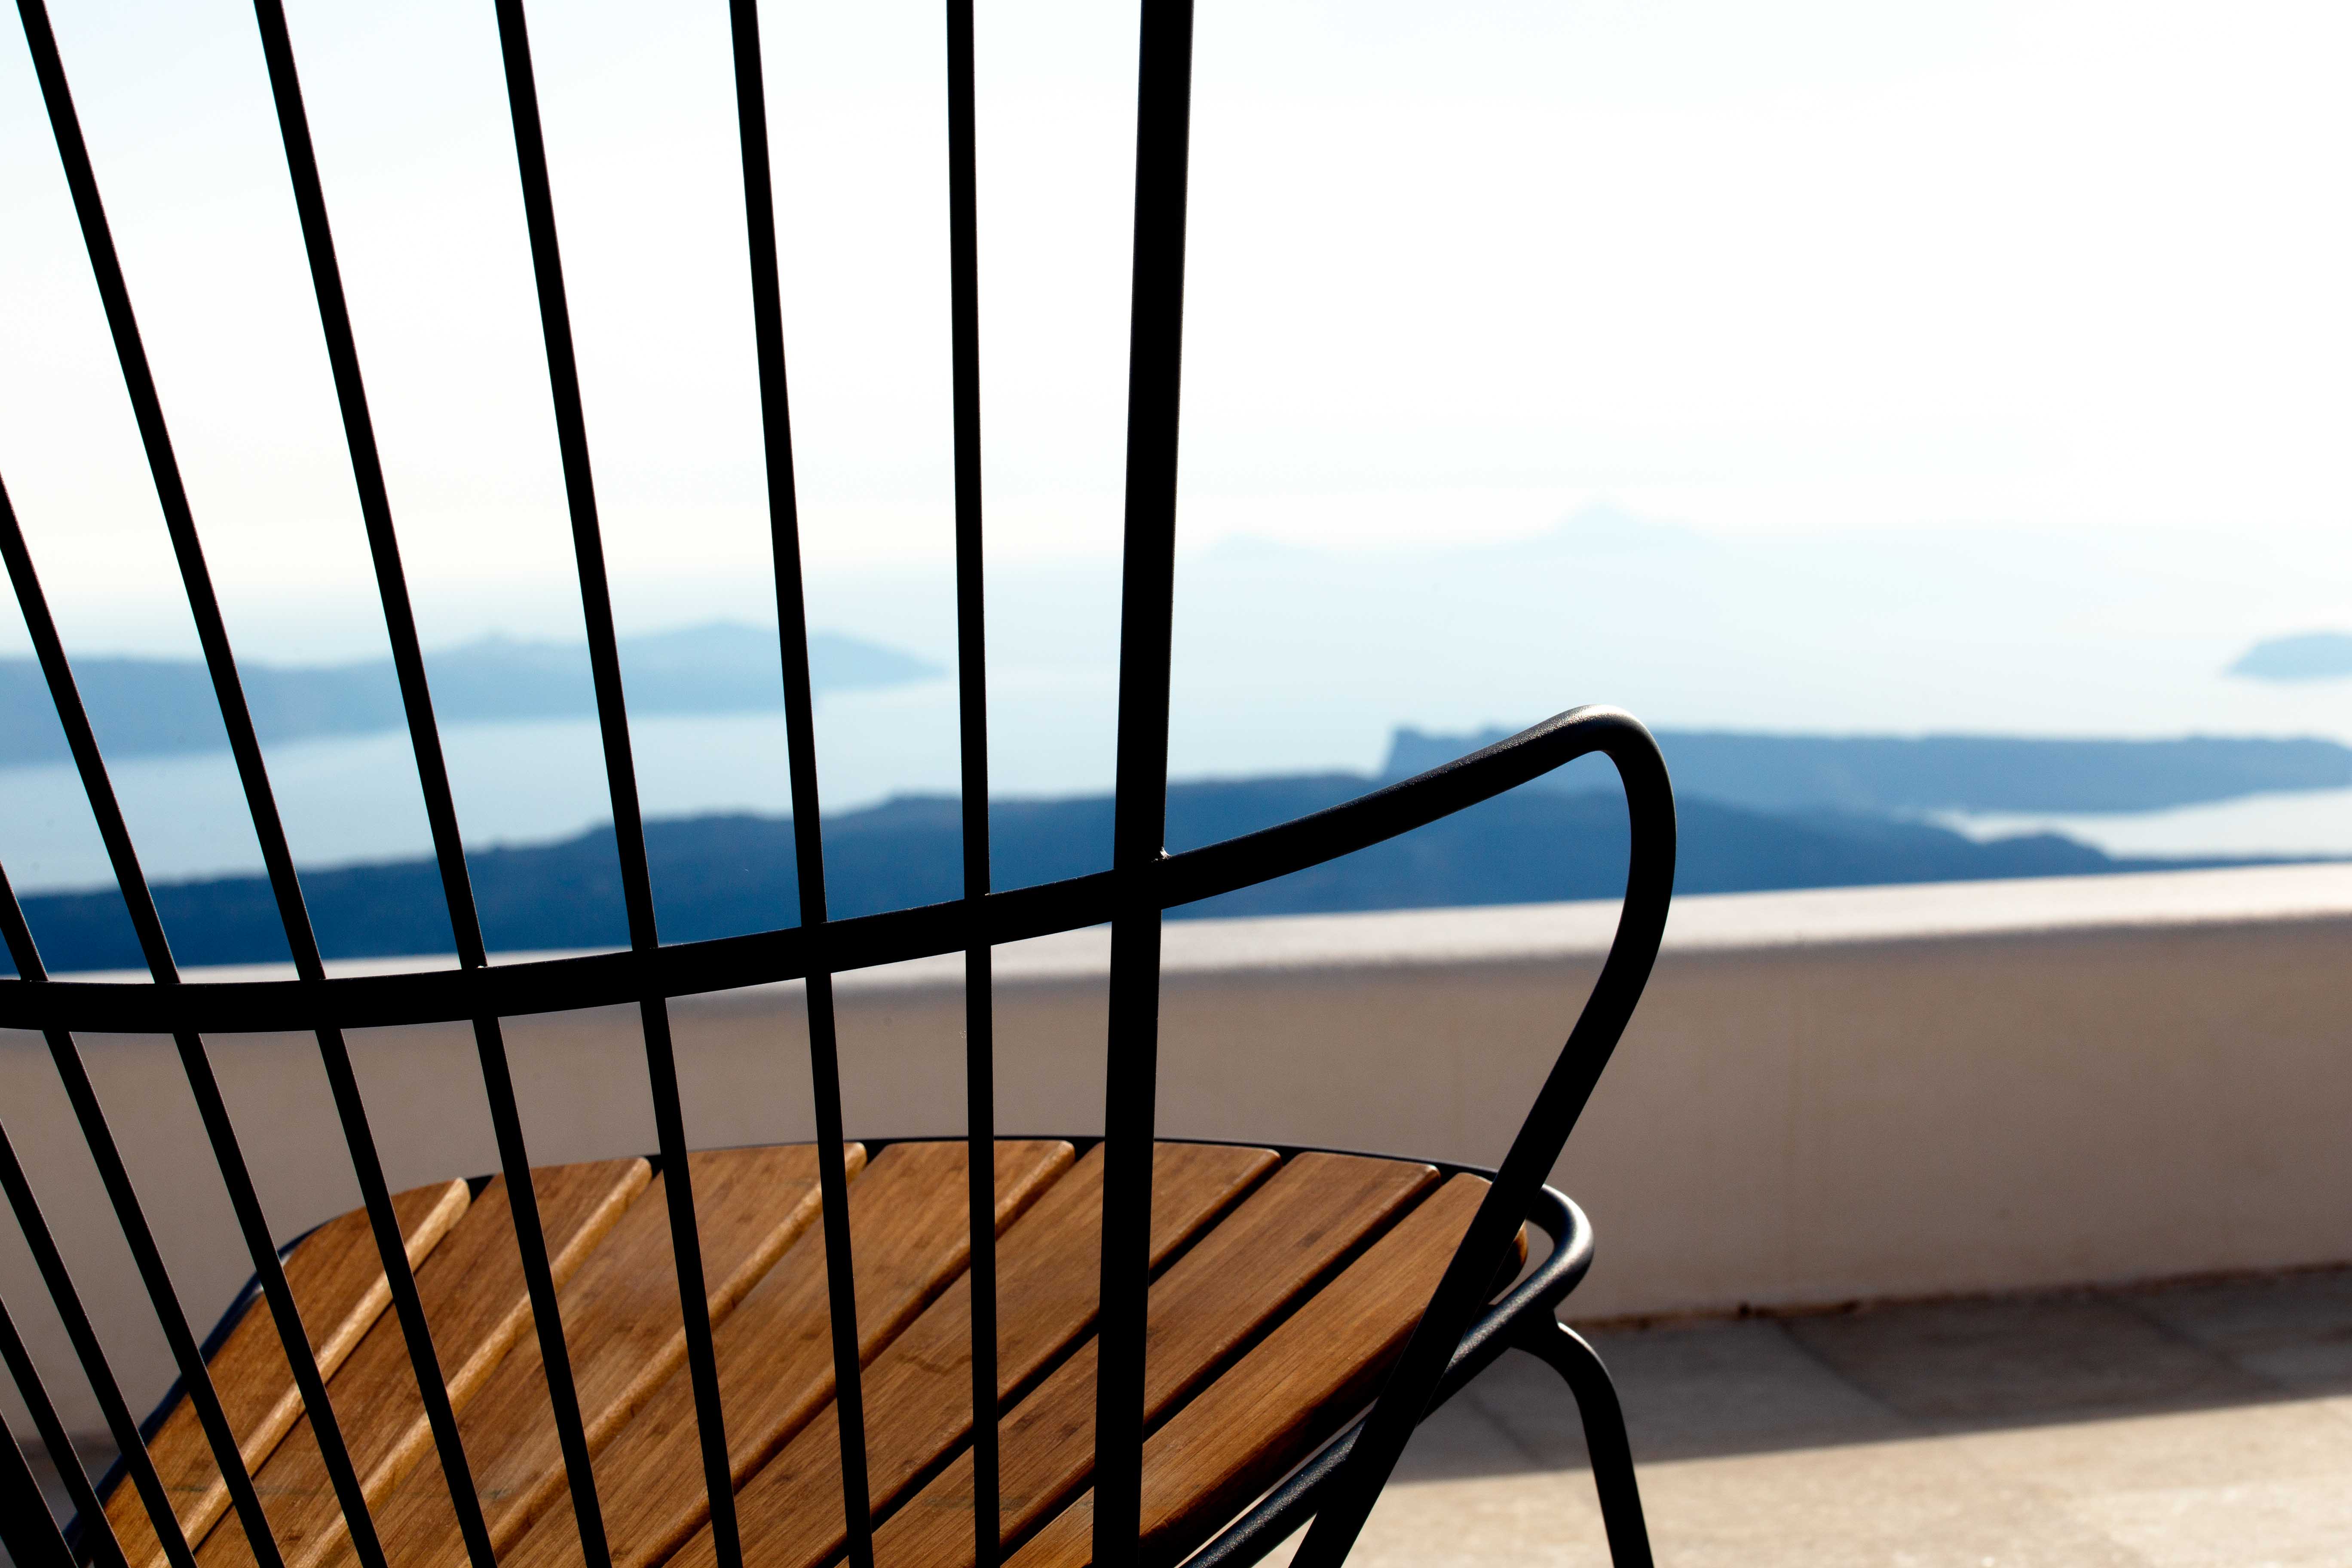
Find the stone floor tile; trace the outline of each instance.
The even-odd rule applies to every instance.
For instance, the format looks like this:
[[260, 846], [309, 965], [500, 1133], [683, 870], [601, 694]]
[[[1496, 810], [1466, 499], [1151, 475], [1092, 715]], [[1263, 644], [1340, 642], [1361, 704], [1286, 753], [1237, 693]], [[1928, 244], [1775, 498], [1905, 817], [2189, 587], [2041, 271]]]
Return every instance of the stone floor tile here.
[[1506, 1369], [1501, 1363], [1436, 1412], [1417, 1429], [1400, 1462], [1396, 1476], [1400, 1481], [1423, 1481], [1528, 1473], [1544, 1469], [1546, 1461], [1487, 1411], [1477, 1395], [1481, 1384]]
[[1924, 1303], [1781, 1321], [1791, 1337], [1844, 1378], [1905, 1417], [1941, 1426], [2044, 1420], [2133, 1409], [2154, 1409], [2260, 1401], [2275, 1395], [2277, 1386], [2107, 1297], [2066, 1295]]
[[1644, 1462], [1742, 1451], [1849, 1444], [1916, 1435], [1916, 1426], [1817, 1358], [1776, 1320], [1748, 1321], [1591, 1335], [1618, 1384], [1638, 1459]]
[[2352, 1559], [2352, 1492], [2337, 1474], [2148, 1491], [2115, 1491], [2069, 1500], [2068, 1508], [2079, 1520], [2133, 1549], [2152, 1568], [2337, 1568]]
[[2117, 1301], [2258, 1375], [2301, 1393], [2352, 1394], [2352, 1269], [2297, 1273], [2257, 1279], [2182, 1287], [2119, 1296]]
[[[1750, 1321], [1591, 1333], [1590, 1337], [1619, 1386], [1637, 1458], [1641, 1463], [1748, 1450], [1853, 1442], [1906, 1436], [1916, 1429], [1794, 1343], [1775, 1321]], [[1497, 1424], [1538, 1466], [1580, 1465], [1586, 1461], [1580, 1416], [1559, 1374], [1530, 1355], [1510, 1352], [1461, 1395]]]
[[[1901, 1305], [1836, 1316], [1717, 1322], [1594, 1334], [1629, 1413], [1658, 1562], [1672, 1568], [2204, 1568], [2352, 1563], [2352, 1272], [2148, 1291]], [[1436, 1568], [1495, 1561], [1599, 1568], [1607, 1553], [1572, 1401], [1548, 1365], [1511, 1352], [1417, 1433], [1353, 1560], [1370, 1568]]]
[[1680, 1568], [1748, 1568], [1763, 1563], [1853, 1568], [2142, 1568], [2140, 1556], [2044, 1496], [1987, 1473], [1930, 1438], [1735, 1456], [1649, 1467], [1643, 1475], [1645, 1502], [1658, 1560]]
[[[2352, 1499], [2352, 1429], [2319, 1401], [2277, 1400], [2260, 1404], [2142, 1415], [2100, 1421], [1982, 1428], [1945, 1438], [1941, 1444], [1987, 1471], [2055, 1496], [2091, 1497], [2200, 1489], [2324, 1478], [2335, 1480]], [[2344, 1540], [2346, 1560], [2352, 1561], [2352, 1533]]]
[[[1675, 1568], [1756, 1568], [1783, 1563], [1817, 1568], [2144, 1568], [2147, 1560], [2095, 1525], [2032, 1493], [1976, 1472], [1963, 1454], [1933, 1454], [1933, 1442], [1904, 1442], [1728, 1456], [1651, 1465], [1642, 1472], [1645, 1506], [1658, 1562]], [[1366, 1568], [1438, 1568], [1504, 1562], [1601, 1568], [1609, 1563], [1599, 1512], [1585, 1471], [1565, 1470], [1395, 1485], [1382, 1499], [1351, 1562]]]

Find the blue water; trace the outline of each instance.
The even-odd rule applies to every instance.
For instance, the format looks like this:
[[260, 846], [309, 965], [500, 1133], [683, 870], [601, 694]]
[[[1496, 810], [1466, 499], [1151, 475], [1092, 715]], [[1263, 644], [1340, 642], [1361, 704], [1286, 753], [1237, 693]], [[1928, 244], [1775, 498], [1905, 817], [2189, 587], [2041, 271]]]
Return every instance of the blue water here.
[[[612, 816], [596, 727], [589, 719], [449, 727], [444, 740], [464, 834], [470, 846], [539, 842], [571, 835]], [[400, 733], [287, 743], [268, 753], [272, 783], [299, 861], [321, 867], [426, 855], [431, 846], [407, 739]], [[2152, 812], [2111, 814], [1939, 814], [1939, 823], [1978, 837], [2055, 830], [2120, 856], [2352, 854], [2352, 789], [2272, 795]], [[819, 710], [820, 771], [827, 809], [848, 809], [907, 791], [955, 794], [960, 768], [953, 686], [938, 683], [825, 699]], [[780, 714], [649, 717], [632, 725], [641, 800], [649, 817], [730, 811], [789, 814], [785, 729]], [[111, 773], [146, 873], [156, 881], [258, 871], [262, 860], [226, 754], [127, 759]], [[1076, 676], [1000, 687], [992, 720], [992, 795], [1053, 795], [1109, 790], [1115, 699], [1107, 679]], [[19, 891], [98, 886], [112, 879], [78, 781], [69, 765], [0, 769], [0, 856]], [[1345, 765], [1370, 766], [1370, 752]]]
[[1978, 839], [2034, 832], [2055, 832], [2087, 842], [2118, 857], [2171, 857], [2259, 855], [2352, 856], [2352, 789], [2329, 789], [2264, 795], [2140, 813], [2105, 814], [2056, 813], [2034, 814], [1937, 813], [1937, 821]]
[[[469, 845], [538, 842], [567, 836], [612, 816], [596, 724], [586, 719], [449, 726], [444, 742], [463, 832]], [[327, 866], [425, 855], [431, 846], [412, 753], [404, 732], [285, 743], [267, 753], [272, 784], [299, 862]], [[650, 817], [723, 811], [790, 812], [785, 727], [780, 713], [647, 717], [631, 727], [641, 800]], [[839, 810], [906, 791], [956, 792], [960, 767], [953, 687], [937, 683], [826, 699], [820, 708], [820, 774], [826, 805]], [[262, 861], [227, 754], [129, 758], [112, 765], [112, 779], [148, 877], [164, 880], [258, 870]], [[999, 705], [995, 793], [1060, 793], [1108, 787], [1112, 694], [1098, 682], [1076, 681], [1061, 689], [1032, 689]], [[78, 778], [68, 764], [0, 769], [0, 853], [18, 890], [93, 886], [112, 880]]]
[[[2096, 531], [2025, 536], [1986, 531], [1718, 539], [1670, 528], [1626, 529], [1581, 512], [1553, 533], [1506, 543], [1381, 553], [1223, 547], [1183, 559], [1174, 632], [1171, 763], [1180, 779], [1376, 767], [1396, 724], [1453, 733], [1522, 723], [1581, 700], [1613, 701], [1662, 727], [1886, 734], [1944, 732], [2074, 736], [2352, 735], [2352, 682], [2256, 682], [2223, 673], [2252, 640], [2328, 618], [2279, 603], [2284, 580], [2342, 599], [2326, 561], [2284, 564], [2261, 552]], [[1012, 564], [990, 580], [991, 794], [1054, 795], [1108, 790], [1114, 755], [1118, 599], [1116, 561]], [[548, 841], [610, 816], [594, 726], [583, 721], [451, 727], [446, 736], [465, 835], [471, 845]], [[404, 738], [393, 734], [286, 744], [269, 759], [298, 859], [317, 867], [425, 853], [428, 837]], [[817, 738], [825, 805], [837, 811], [909, 791], [954, 792], [960, 771], [954, 688], [946, 681], [821, 699]], [[2352, 797], [2322, 791], [2130, 816], [1954, 819], [1979, 836], [2046, 826], [2127, 855], [2352, 853]], [[788, 809], [780, 716], [649, 717], [633, 729], [646, 814]], [[115, 775], [150, 876], [163, 879], [257, 869], [260, 859], [226, 756], [127, 759]], [[0, 769], [0, 859], [21, 889], [90, 886], [111, 879], [69, 769]], [[955, 608], [944, 571], [909, 571], [824, 586], [825, 622], [949, 665]]]

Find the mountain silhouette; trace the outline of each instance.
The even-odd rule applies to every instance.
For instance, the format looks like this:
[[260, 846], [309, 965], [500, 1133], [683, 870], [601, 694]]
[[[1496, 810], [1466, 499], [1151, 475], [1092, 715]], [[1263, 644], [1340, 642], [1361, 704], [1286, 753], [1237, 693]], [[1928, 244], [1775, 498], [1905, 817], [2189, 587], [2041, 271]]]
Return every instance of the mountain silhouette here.
[[[1616, 897], [1623, 889], [1628, 837], [1622, 799], [1612, 791], [1561, 793], [1524, 788], [1332, 863], [1169, 912], [1174, 918], [1475, 905]], [[1979, 842], [1936, 826], [1822, 807], [1773, 815], [1686, 794], [1680, 801], [1676, 889], [1687, 893], [2086, 874], [2241, 861], [2120, 859], [2067, 837], [2043, 834]], [[646, 839], [662, 937], [675, 942], [795, 924], [799, 908], [790, 820], [782, 817], [714, 816], [647, 823]], [[617, 947], [627, 941], [613, 830], [603, 826], [554, 844], [477, 850], [467, 857], [487, 939], [496, 951]], [[840, 917], [954, 900], [961, 891], [960, 810], [951, 796], [909, 796], [826, 818], [824, 833], [830, 909]], [[437, 876], [427, 858], [306, 872], [302, 888], [324, 952], [334, 958], [448, 952], [453, 947]], [[1000, 889], [1097, 871], [1109, 864], [1113, 810], [1109, 796], [992, 802], [992, 858]], [[192, 964], [283, 961], [288, 954], [266, 879], [241, 876], [158, 887], [159, 911], [180, 961]], [[1349, 799], [1377, 783], [1365, 775], [1338, 773], [1174, 784], [1168, 795], [1168, 844], [1172, 850], [1214, 842]], [[26, 897], [24, 910], [49, 965], [58, 972], [136, 966], [139, 954], [120, 894], [110, 889]]]
[[[617, 639], [627, 706], [635, 714], [782, 710], [778, 635], [771, 629], [718, 622]], [[226, 734], [207, 672], [197, 660], [106, 656], [74, 660], [76, 680], [103, 750], [112, 757], [226, 750]], [[437, 719], [444, 724], [586, 716], [596, 710], [585, 646], [515, 640], [494, 636], [425, 655]], [[242, 665], [239, 677], [260, 740], [266, 743], [401, 729], [404, 721], [394, 668], [388, 659], [331, 666]], [[33, 659], [0, 659], [0, 766], [64, 761], [69, 754], [45, 682]], [[896, 686], [936, 678], [939, 668], [906, 653], [839, 634], [817, 633], [810, 637], [811, 682], [819, 693]]]

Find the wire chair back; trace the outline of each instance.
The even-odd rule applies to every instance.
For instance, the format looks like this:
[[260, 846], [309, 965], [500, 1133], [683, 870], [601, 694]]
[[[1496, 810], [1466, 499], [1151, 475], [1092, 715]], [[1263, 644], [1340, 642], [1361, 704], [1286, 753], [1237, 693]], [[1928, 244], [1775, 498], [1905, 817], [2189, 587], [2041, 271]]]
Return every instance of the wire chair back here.
[[[1630, 873], [1619, 931], [1580, 1014], [1370, 1417], [1355, 1433], [1298, 1561], [1336, 1563], [1351, 1544], [1412, 1427], [1429, 1405], [1643, 990], [1664, 929], [1673, 870], [1673, 803], [1664, 771], [1647, 732], [1621, 712], [1595, 707], [1569, 711], [1471, 756], [1341, 805], [1276, 827], [1171, 856], [1164, 848], [1192, 9], [1188, 0], [1141, 0], [1113, 861], [1107, 870], [1045, 885], [993, 891], [990, 879], [971, 0], [946, 5], [956, 564], [964, 896], [959, 901], [828, 920], [771, 165], [756, 0], [730, 0], [799, 899], [799, 923], [763, 932], [667, 945], [658, 938], [604, 552], [522, 0], [494, 0], [627, 917], [627, 947], [589, 955], [490, 966], [478, 917], [282, 1], [256, 0], [261, 42], [458, 965], [404, 973], [328, 976], [43, 0], [18, 7], [71, 196], [296, 976], [184, 984], [18, 521], [0, 487], [0, 550], [152, 979], [147, 984], [54, 981], [1, 874], [0, 931], [17, 977], [0, 982], [0, 1026], [40, 1031], [260, 1568], [285, 1563], [74, 1037], [79, 1030], [167, 1034], [174, 1043], [362, 1568], [387, 1567], [206, 1047], [206, 1034], [292, 1030], [314, 1035], [472, 1568], [495, 1568], [495, 1556], [346, 1043], [346, 1030], [459, 1019], [470, 1023], [482, 1072], [580, 1541], [588, 1568], [611, 1568], [602, 1514], [502, 1031], [501, 1018], [630, 1003], [639, 1009], [717, 1561], [740, 1568], [724, 1413], [709, 1318], [668, 1004], [669, 998], [788, 978], [804, 980], [849, 1563], [873, 1562], [833, 977], [837, 972], [927, 955], [962, 952], [965, 961], [975, 1533], [980, 1563], [996, 1562], [998, 1448], [993, 1162], [977, 1155], [995, 1139], [991, 954], [994, 943], [1108, 922], [1111, 931], [1094, 1484], [1094, 1561], [1138, 1561], [1144, 1436], [1144, 1357], [1162, 911], [1335, 858], [1455, 812], [1582, 755], [1606, 754], [1623, 782], [1632, 825]], [[12, 1145], [0, 1131], [0, 1183], [121, 1456], [174, 1568], [195, 1568], [123, 1393]], [[4, 1305], [0, 1349], [84, 1524], [72, 1553], [122, 1563], [69, 1437]], [[18, 1563], [70, 1560], [47, 1520], [5, 1509], [19, 1521], [6, 1533]], [[0, 1489], [37, 1496], [12, 1433]]]

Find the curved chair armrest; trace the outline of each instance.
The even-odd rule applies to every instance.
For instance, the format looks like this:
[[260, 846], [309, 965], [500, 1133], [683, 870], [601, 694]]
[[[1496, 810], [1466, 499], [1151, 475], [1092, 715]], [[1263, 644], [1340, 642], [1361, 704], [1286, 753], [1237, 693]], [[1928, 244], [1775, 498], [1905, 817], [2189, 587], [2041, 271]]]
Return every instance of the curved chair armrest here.
[[[993, 944], [1106, 922], [1114, 911], [1117, 878], [1105, 870], [959, 900], [831, 920], [817, 936], [798, 925], [733, 936], [487, 965], [299, 979], [209, 981], [164, 986], [147, 982], [0, 978], [0, 1026], [131, 1033], [232, 1033], [390, 1026], [633, 1004], [648, 995], [674, 997], [802, 978], [820, 964], [832, 973], [966, 950], [975, 917]], [[1633, 716], [1603, 704], [1562, 711], [1480, 751], [1343, 803], [1265, 829], [1163, 857], [1150, 867], [1153, 900], [1165, 909], [1198, 901], [1379, 844], [1504, 793], [1586, 754], [1606, 754], [1621, 770], [1637, 831], [1644, 819], [1672, 820], [1671, 793], [1653, 737]], [[1673, 856], [1664, 854], [1654, 921], [1661, 926]], [[0, 920], [15, 921], [10, 901], [0, 898]]]
[[[1527, 1219], [1551, 1238], [1551, 1250], [1537, 1267], [1483, 1313], [1461, 1340], [1423, 1418], [1447, 1402], [1502, 1355], [1531, 1319], [1550, 1318], [1559, 1303], [1582, 1280], [1593, 1258], [1594, 1235], [1589, 1219], [1573, 1201], [1555, 1188], [1543, 1185]], [[1369, 1415], [1358, 1418], [1187, 1561], [1184, 1568], [1242, 1568], [1261, 1560], [1311, 1518], [1339, 1480]]]

